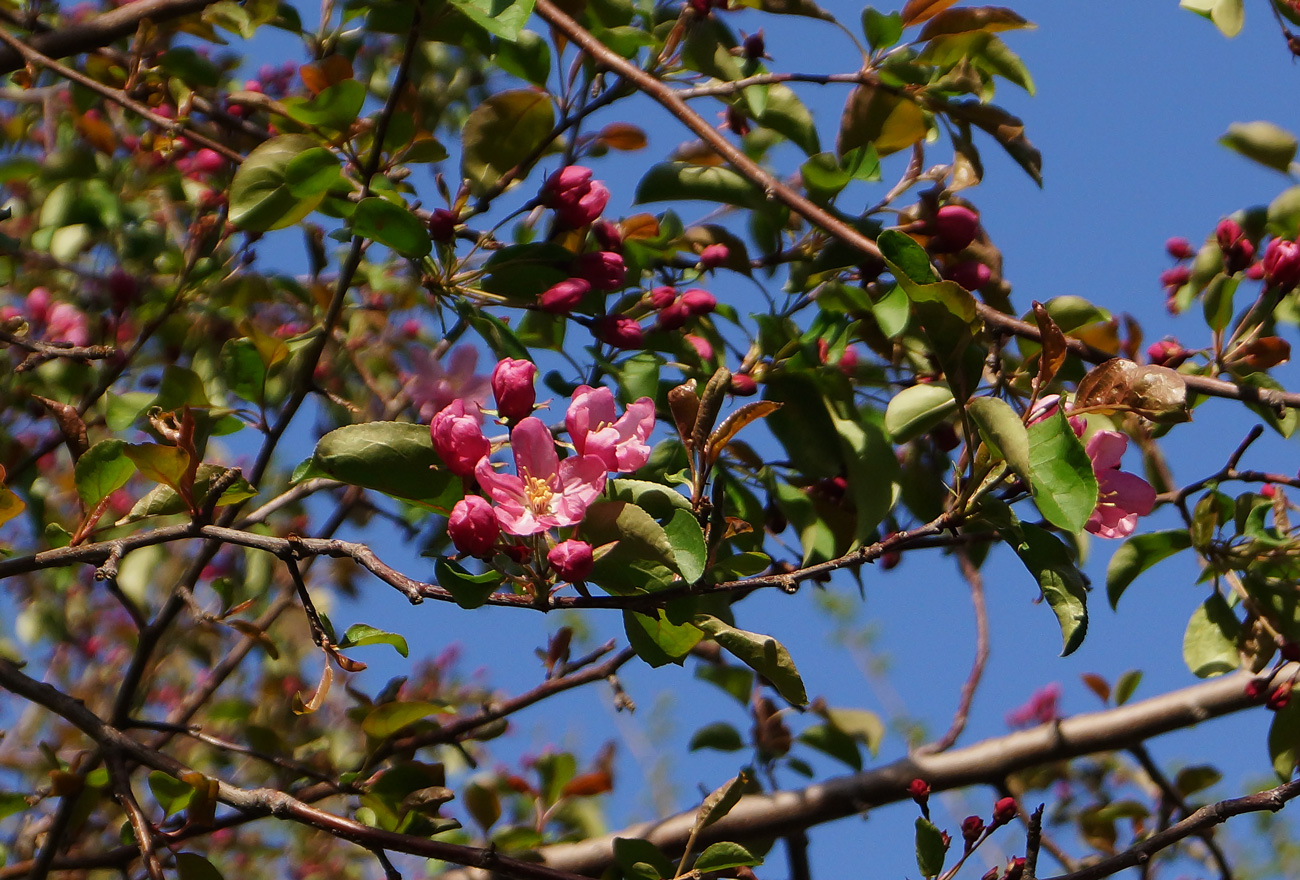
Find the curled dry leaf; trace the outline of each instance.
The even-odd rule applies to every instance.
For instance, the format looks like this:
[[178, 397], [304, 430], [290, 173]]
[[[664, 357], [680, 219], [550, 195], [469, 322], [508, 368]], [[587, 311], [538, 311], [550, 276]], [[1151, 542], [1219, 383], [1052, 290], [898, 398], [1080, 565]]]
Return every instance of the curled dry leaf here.
[[707, 384], [701, 397], [699, 411], [691, 435], [691, 441], [696, 449], [704, 449], [708, 439], [713, 430], [718, 414], [731, 383], [731, 372], [725, 367], [719, 367]]
[[772, 401], [758, 401], [745, 404], [729, 415], [718, 427], [709, 438], [707, 456], [710, 462], [716, 461], [721, 452], [740, 430], [754, 421], [770, 414], [782, 406], [782, 402]]
[[1040, 302], [1035, 301], [1032, 305], [1034, 316], [1040, 330], [1042, 341], [1039, 369], [1035, 386], [1039, 390], [1049, 385], [1065, 361], [1068, 354], [1067, 340], [1063, 332]]
[[1186, 385], [1182, 376], [1170, 368], [1152, 365], [1140, 365], [1122, 358], [1114, 358], [1095, 367], [1080, 381], [1076, 394], [1075, 407], [1103, 411], [1109, 410], [1130, 411], [1153, 421], [1168, 423], [1189, 420]]
[[690, 448], [692, 436], [699, 412], [700, 400], [696, 390], [697, 382], [692, 378], [686, 382], [671, 389], [667, 396], [670, 410], [673, 417], [675, 426], [684, 445]]

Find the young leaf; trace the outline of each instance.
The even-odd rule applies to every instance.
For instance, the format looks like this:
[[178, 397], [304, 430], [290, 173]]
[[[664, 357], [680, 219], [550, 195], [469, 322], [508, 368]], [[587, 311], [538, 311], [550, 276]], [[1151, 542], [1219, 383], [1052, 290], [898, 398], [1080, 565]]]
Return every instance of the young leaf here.
[[731, 724], [719, 721], [710, 724], [697, 730], [693, 735], [688, 746], [689, 751], [696, 751], [705, 748], [728, 752], [738, 751], [744, 748], [745, 744], [740, 732]]
[[942, 872], [947, 849], [942, 834], [936, 826], [923, 817], [918, 817], [915, 823], [916, 857], [919, 871], [922, 876], [928, 878], [936, 877]]
[[889, 400], [884, 417], [884, 426], [894, 444], [906, 443], [924, 434], [949, 418], [957, 411], [958, 405], [949, 387], [943, 383], [919, 383], [902, 389]]
[[722, 647], [769, 680], [781, 695], [793, 705], [805, 705], [808, 701], [803, 682], [787, 650], [774, 638], [738, 629], [711, 615], [698, 613], [691, 622]]
[[1138, 576], [1157, 563], [1191, 546], [1191, 537], [1186, 529], [1153, 532], [1130, 537], [1116, 550], [1108, 565], [1106, 578], [1108, 599], [1112, 608], [1116, 608], [1121, 595]]
[[475, 196], [486, 194], [504, 174], [525, 162], [542, 145], [554, 126], [555, 112], [553, 103], [545, 92], [534, 90], [511, 90], [492, 95], [470, 113], [462, 130], [462, 152], [461, 173]]
[[1190, 671], [1200, 678], [1212, 677], [1236, 670], [1241, 663], [1237, 643], [1241, 630], [1241, 624], [1223, 597], [1215, 592], [1191, 615], [1184, 635], [1183, 652], [1185, 661]]
[[690, 651], [704, 637], [699, 627], [689, 623], [675, 624], [669, 620], [663, 609], [656, 609], [651, 613], [644, 613], [627, 610], [623, 612], [625, 631], [631, 646], [643, 660], [654, 668], [671, 663], [681, 664]]
[[349, 627], [338, 647], [342, 649], [373, 644], [389, 644], [403, 657], [407, 657], [409, 652], [408, 646], [405, 638], [399, 634], [384, 631], [365, 624], [355, 624]]
[[77, 460], [74, 471], [74, 478], [78, 493], [87, 510], [93, 509], [101, 500], [126, 484], [136, 469], [134, 463], [125, 453], [126, 444], [122, 440], [108, 439], [94, 444]]
[[453, 598], [460, 607], [470, 609], [481, 607], [502, 582], [501, 573], [491, 569], [479, 574], [472, 574], [459, 563], [454, 560], [440, 557], [435, 562], [435, 576], [439, 584], [450, 592]]
[[723, 871], [742, 866], [755, 866], [763, 864], [763, 859], [751, 853], [744, 847], [737, 843], [723, 841], [712, 844], [701, 853], [694, 863], [693, 869], [702, 873]]
[[1028, 427], [1029, 449], [1029, 482], [1037, 508], [1051, 524], [1074, 534], [1082, 531], [1098, 502], [1098, 483], [1090, 460], [1080, 439], [1076, 436], [1063, 411], [1058, 412]]
[[422, 701], [392, 702], [380, 704], [367, 713], [361, 723], [361, 729], [367, 735], [376, 739], [385, 739], [414, 723], [433, 714], [446, 714], [453, 711], [447, 706], [435, 703]]
[[1003, 400], [991, 397], [979, 397], [968, 401], [967, 409], [983, 440], [995, 457], [1004, 460], [1015, 474], [1027, 480], [1030, 472], [1030, 454], [1029, 435], [1019, 415]]
[[698, 831], [722, 819], [739, 801], [751, 781], [746, 770], [741, 770], [738, 775], [722, 785], [705, 798], [697, 812], [695, 826]]

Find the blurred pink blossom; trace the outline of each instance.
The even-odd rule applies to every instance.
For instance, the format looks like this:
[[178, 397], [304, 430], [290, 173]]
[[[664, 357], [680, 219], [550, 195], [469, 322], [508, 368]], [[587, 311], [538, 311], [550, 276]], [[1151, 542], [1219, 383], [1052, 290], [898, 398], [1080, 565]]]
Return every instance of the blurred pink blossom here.
[[1031, 727], [1057, 720], [1060, 716], [1058, 703], [1063, 690], [1059, 683], [1053, 682], [1036, 691], [1025, 704], [1007, 713], [1005, 720], [1008, 726], [1014, 729]]
[[487, 401], [490, 390], [489, 377], [474, 373], [478, 360], [478, 352], [468, 344], [453, 349], [440, 360], [423, 348], [416, 347], [411, 352], [413, 372], [407, 379], [404, 391], [418, 411], [421, 422], [429, 420], [455, 400], [463, 400], [465, 413], [480, 419], [479, 406]]

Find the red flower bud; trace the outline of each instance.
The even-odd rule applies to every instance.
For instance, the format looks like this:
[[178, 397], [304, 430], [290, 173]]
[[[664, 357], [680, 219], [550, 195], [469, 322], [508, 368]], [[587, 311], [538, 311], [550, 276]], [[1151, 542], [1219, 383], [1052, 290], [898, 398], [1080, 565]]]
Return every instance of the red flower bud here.
[[728, 106], [725, 116], [725, 127], [732, 131], [738, 136], [742, 137], [750, 132], [751, 128], [750, 121], [743, 112], [734, 106]]
[[764, 34], [761, 30], [756, 33], [746, 36], [743, 42], [743, 53], [745, 58], [749, 60], [757, 60], [766, 57]]
[[433, 417], [430, 428], [432, 441], [436, 452], [452, 473], [463, 476], [472, 474], [478, 462], [490, 453], [490, 443], [484, 435], [477, 419], [465, 411], [464, 401], [458, 398]]
[[1165, 339], [1148, 346], [1147, 355], [1150, 362], [1155, 365], [1175, 368], [1182, 364], [1191, 356], [1191, 352], [1185, 349], [1175, 339]]
[[1270, 693], [1266, 702], [1266, 707], [1272, 711], [1278, 711], [1285, 707], [1289, 702], [1292, 686], [1290, 682], [1278, 686]]
[[427, 224], [431, 238], [435, 241], [442, 243], [450, 242], [454, 237], [455, 229], [458, 224], [458, 217], [456, 213], [447, 209], [440, 208], [432, 211]]
[[1246, 269], [1254, 259], [1255, 248], [1238, 223], [1230, 218], [1224, 218], [1216, 228], [1216, 238], [1223, 255], [1225, 271], [1230, 275]]
[[969, 851], [979, 839], [985, 828], [984, 822], [981, 817], [972, 815], [963, 820], [962, 825], [962, 835], [966, 845], [966, 849]]
[[933, 235], [930, 242], [930, 249], [936, 253], [954, 253], [962, 250], [974, 242], [979, 226], [979, 214], [963, 205], [949, 204], [937, 209], [933, 225]]
[[1026, 861], [1024, 857], [1014, 857], [1009, 862], [1004, 876], [1004, 880], [1021, 880], [1024, 872]]
[[757, 393], [758, 389], [756, 380], [748, 374], [743, 373], [733, 374], [731, 379], [730, 390], [733, 395], [739, 397], [746, 397], [751, 396]]
[[566, 314], [573, 310], [592, 289], [591, 284], [580, 278], [570, 278], [556, 284], [541, 294], [538, 303], [542, 310], [559, 314]]
[[607, 220], [599, 220], [593, 225], [592, 233], [603, 250], [621, 252], [623, 244], [623, 236], [620, 227], [616, 224]]
[[651, 290], [649, 297], [650, 304], [656, 310], [660, 310], [665, 308], [672, 304], [676, 299], [677, 295], [675, 288], [667, 286], [660, 286]]
[[931, 791], [930, 785], [920, 778], [915, 778], [908, 784], [908, 792], [910, 797], [919, 804], [926, 802]]
[[491, 376], [491, 385], [496, 402], [499, 416], [508, 424], [512, 424], [532, 414], [536, 398], [534, 384], [538, 369], [530, 360], [506, 358], [498, 363]]
[[713, 312], [717, 305], [717, 300], [713, 295], [701, 289], [689, 289], [682, 294], [681, 301], [692, 316], [700, 316]]
[[540, 194], [540, 201], [553, 209], [562, 223], [573, 228], [582, 227], [598, 219], [608, 203], [610, 196], [608, 189], [598, 181], [593, 181], [591, 169], [580, 166], [567, 166], [548, 178]]
[[456, 503], [449, 517], [447, 531], [457, 549], [463, 553], [482, 558], [490, 554], [500, 533], [499, 527], [490, 503], [479, 495], [468, 495]]
[[1300, 282], [1300, 243], [1275, 238], [1271, 240], [1265, 250], [1262, 263], [1263, 276], [1271, 286], [1283, 292], [1292, 291]]
[[[1295, 643], [1287, 642], [1282, 646], [1281, 651], [1283, 658], [1292, 661], [1300, 660], [1300, 647], [1296, 646]], [[1277, 487], [1273, 484], [1267, 483], [1260, 487], [1259, 495], [1271, 499], [1275, 497], [1277, 493]], [[1288, 656], [1289, 653], [1294, 656]]]
[[999, 827], [1008, 823], [1017, 816], [1017, 801], [1012, 797], [1004, 797], [996, 802], [992, 818], [992, 823], [993, 827]]
[[599, 340], [620, 349], [630, 350], [642, 348], [644, 341], [644, 332], [635, 318], [624, 315], [607, 315], [598, 322], [593, 328], [593, 335]]
[[584, 580], [589, 576], [593, 566], [593, 548], [585, 541], [570, 539], [556, 545], [548, 554], [547, 559], [562, 579], [571, 583]]
[[1258, 700], [1264, 697], [1268, 688], [1268, 680], [1260, 678], [1254, 678], [1246, 683], [1244, 690], [1245, 695], [1252, 700]]
[[699, 255], [699, 263], [702, 268], [707, 269], [714, 269], [724, 264], [730, 256], [729, 248], [724, 244], [716, 243], [710, 245], [703, 249]]
[[1184, 285], [1191, 278], [1191, 269], [1185, 266], [1177, 266], [1164, 271], [1160, 276], [1160, 282], [1162, 287], [1172, 294]]
[[1180, 260], [1189, 259], [1195, 256], [1195, 251], [1191, 244], [1186, 238], [1178, 237], [1173, 237], [1168, 239], [1165, 246], [1168, 254], [1175, 259]]
[[588, 252], [579, 256], [574, 264], [574, 274], [590, 283], [592, 287], [598, 290], [611, 291], [624, 287], [626, 276], [626, 266], [621, 255], [611, 251]]
[[980, 262], [972, 260], [967, 260], [948, 267], [942, 273], [944, 278], [956, 282], [965, 289], [969, 291], [978, 290], [990, 281], [992, 273], [988, 266]]
[[660, 329], [669, 331], [678, 329], [685, 325], [692, 315], [684, 302], [679, 299], [660, 310], [655, 325]]
[[[700, 359], [706, 362], [712, 360], [714, 353], [711, 343], [706, 339], [697, 335], [689, 334], [685, 337], [688, 343], [693, 347]], [[732, 388], [732, 393], [736, 395], [735, 377], [733, 377]]]

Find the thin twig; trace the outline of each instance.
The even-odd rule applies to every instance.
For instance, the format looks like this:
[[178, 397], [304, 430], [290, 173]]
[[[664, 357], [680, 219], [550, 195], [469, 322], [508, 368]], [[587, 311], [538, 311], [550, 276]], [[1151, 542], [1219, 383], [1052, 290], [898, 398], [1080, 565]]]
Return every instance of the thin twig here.
[[976, 655], [969, 674], [961, 690], [959, 705], [949, 729], [939, 740], [921, 747], [920, 752], [926, 754], [941, 752], [951, 747], [957, 740], [966, 726], [970, 708], [989, 654], [989, 632], [986, 606], [981, 573], [971, 560], [968, 549], [960, 545], [956, 552], [959, 567], [969, 586], [974, 609], [976, 629]]

